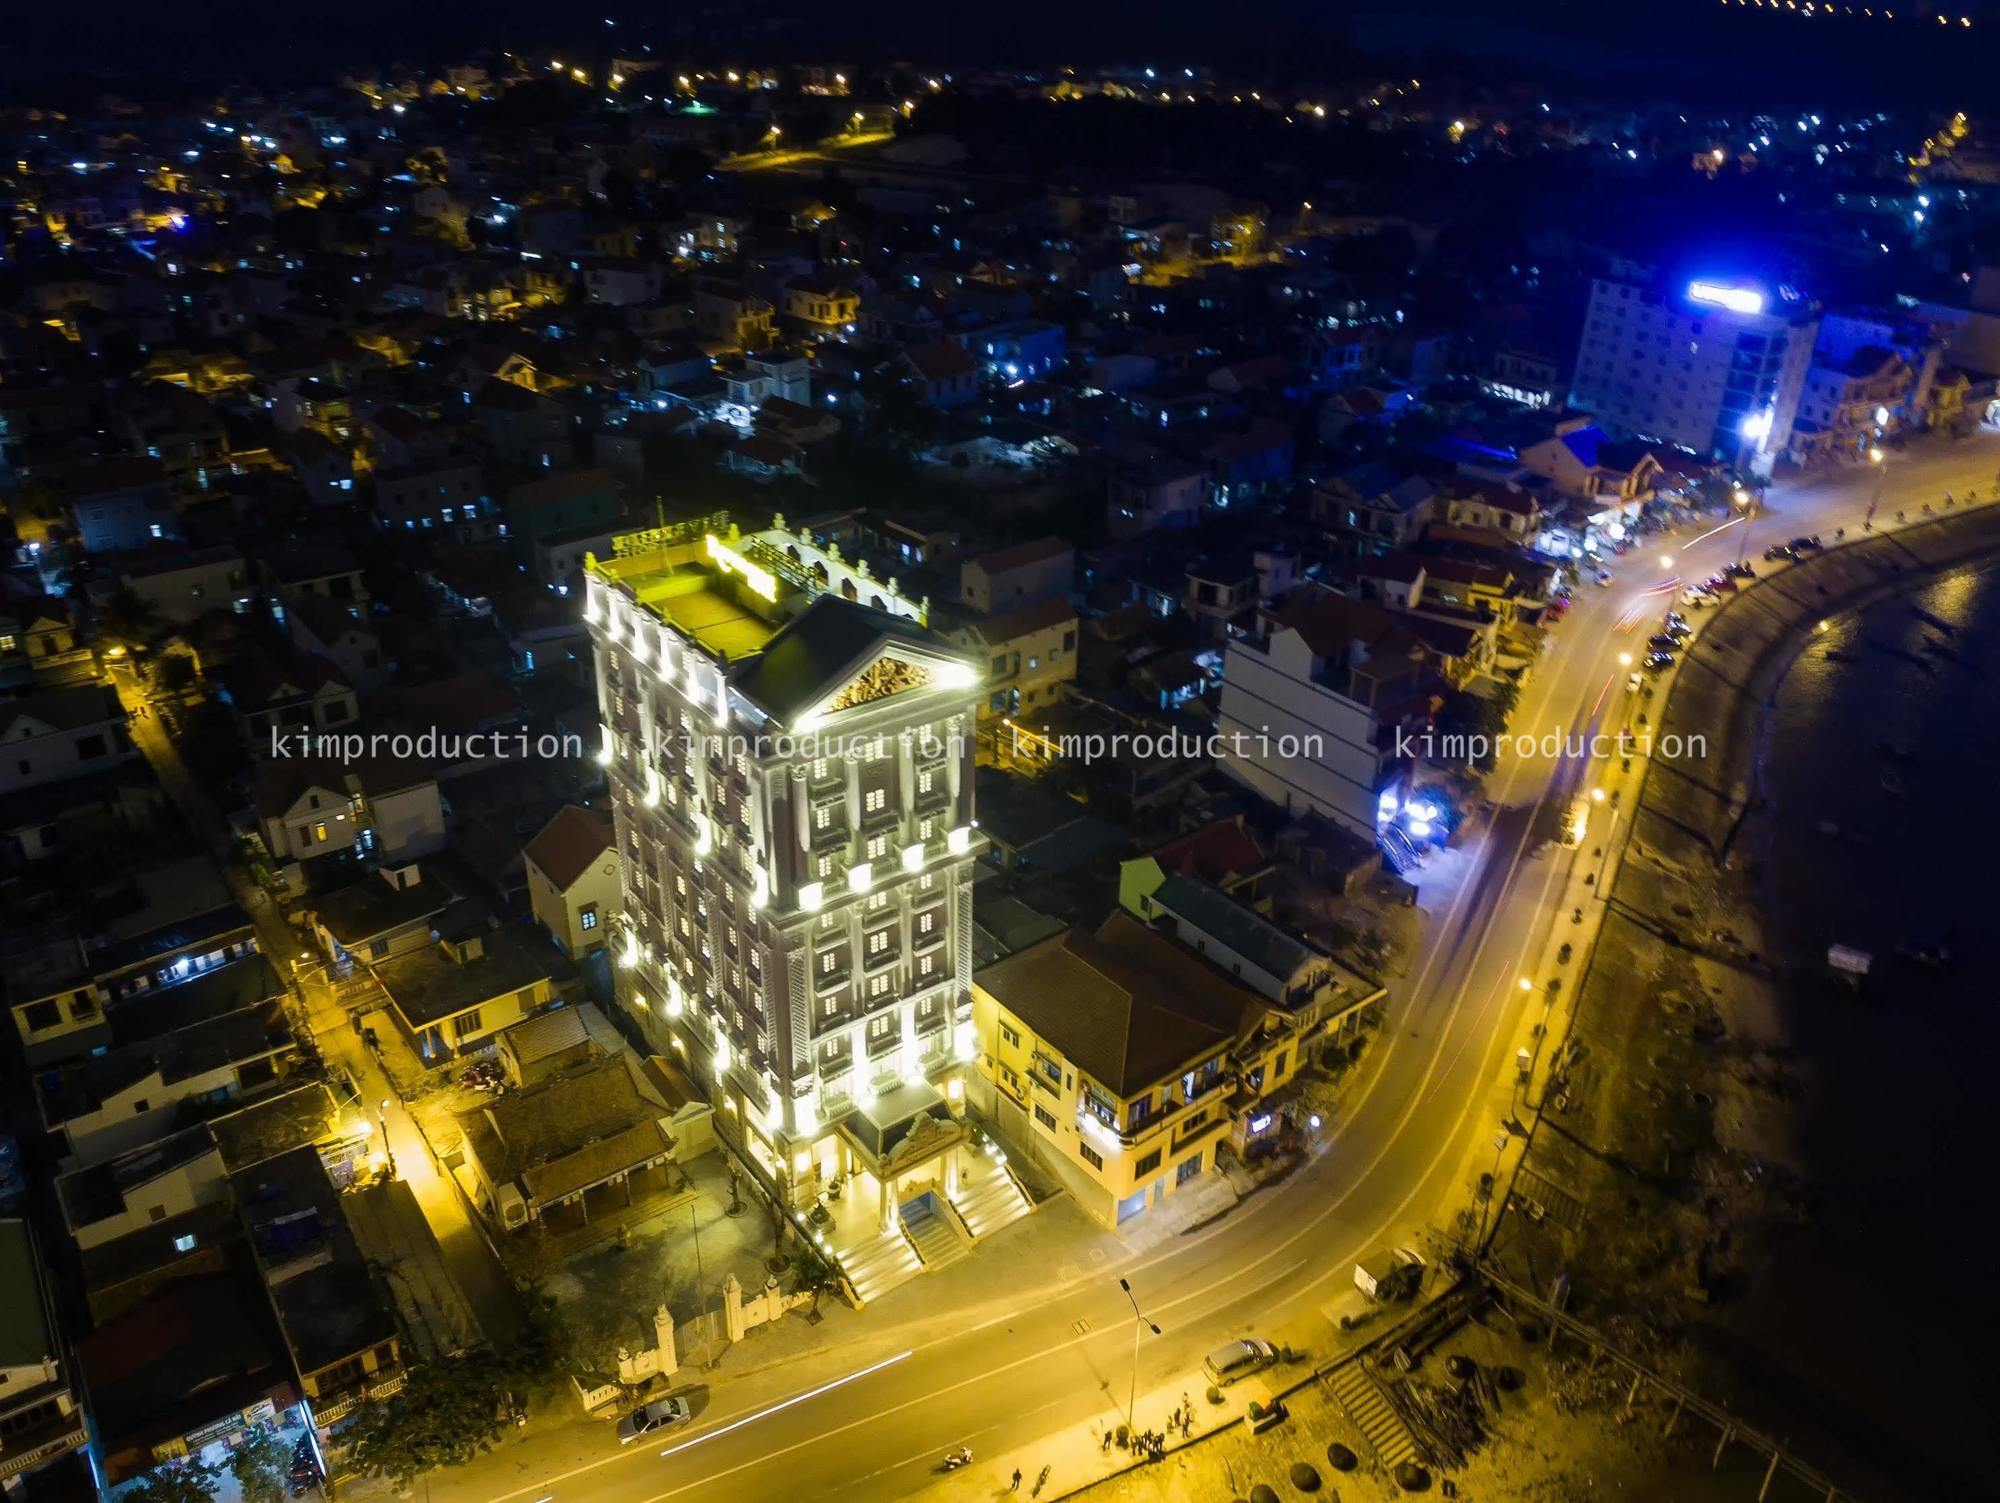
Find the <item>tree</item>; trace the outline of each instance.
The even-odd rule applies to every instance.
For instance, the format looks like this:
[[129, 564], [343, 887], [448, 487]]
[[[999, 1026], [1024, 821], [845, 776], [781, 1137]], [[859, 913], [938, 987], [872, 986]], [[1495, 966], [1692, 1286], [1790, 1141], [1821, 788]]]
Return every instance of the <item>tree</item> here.
[[434, 1361], [412, 1369], [402, 1390], [385, 1402], [365, 1404], [342, 1431], [353, 1463], [364, 1474], [382, 1477], [399, 1489], [429, 1469], [462, 1465], [491, 1448], [507, 1426], [503, 1416], [505, 1371], [487, 1355], [463, 1355]]
[[284, 1503], [291, 1455], [277, 1435], [267, 1430], [261, 1430], [230, 1453], [229, 1470], [240, 1490], [244, 1503]]
[[800, 1239], [792, 1262], [794, 1293], [809, 1293], [814, 1297], [809, 1318], [817, 1320], [821, 1297], [826, 1293], [837, 1290], [839, 1286], [839, 1274], [817, 1246], [809, 1240]]
[[133, 646], [143, 645], [161, 628], [162, 620], [156, 607], [126, 585], [122, 585], [98, 607], [97, 623], [99, 634], [107, 640]]
[[195, 1458], [165, 1463], [121, 1494], [121, 1503], [211, 1503], [213, 1490], [221, 1480], [221, 1472]]

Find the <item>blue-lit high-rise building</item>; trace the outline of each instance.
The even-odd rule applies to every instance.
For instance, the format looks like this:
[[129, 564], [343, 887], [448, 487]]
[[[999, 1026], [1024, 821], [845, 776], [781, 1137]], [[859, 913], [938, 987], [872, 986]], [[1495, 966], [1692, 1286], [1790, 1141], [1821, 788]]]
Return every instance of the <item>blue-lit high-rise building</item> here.
[[1596, 278], [1576, 361], [1570, 405], [1592, 413], [1605, 428], [1768, 472], [1770, 462], [1788, 448], [1818, 330], [1818, 305], [1790, 288], [1734, 277], [1669, 282], [1653, 272], [1636, 272]]

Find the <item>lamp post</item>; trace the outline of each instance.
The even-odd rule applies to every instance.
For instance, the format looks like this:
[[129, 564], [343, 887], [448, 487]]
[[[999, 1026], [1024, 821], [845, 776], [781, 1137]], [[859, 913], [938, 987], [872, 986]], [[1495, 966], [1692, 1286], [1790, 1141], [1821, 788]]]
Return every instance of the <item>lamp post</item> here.
[[1876, 468], [1877, 478], [1871, 500], [1864, 518], [1863, 531], [1872, 531], [1873, 518], [1881, 500], [1886, 480], [1886, 453], [1879, 445], [1871, 445], [1868, 454], [1869, 462]]
[[1127, 1423], [1125, 1428], [1128, 1448], [1135, 1436], [1136, 1383], [1140, 1344], [1143, 1334], [1148, 1330], [1157, 1337], [1162, 1334], [1161, 1328], [1142, 1314], [1128, 1280], [1121, 1276], [1118, 1287], [1126, 1294], [1135, 1318], [1133, 1363], [1128, 1393]]

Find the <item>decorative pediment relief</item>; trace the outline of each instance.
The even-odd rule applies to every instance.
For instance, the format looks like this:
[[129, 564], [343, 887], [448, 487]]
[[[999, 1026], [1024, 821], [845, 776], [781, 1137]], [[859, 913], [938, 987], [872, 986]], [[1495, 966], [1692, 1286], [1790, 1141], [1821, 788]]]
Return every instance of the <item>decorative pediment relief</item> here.
[[877, 701], [897, 694], [929, 687], [933, 682], [932, 672], [921, 666], [886, 656], [880, 658], [840, 690], [827, 706], [828, 712], [836, 712]]

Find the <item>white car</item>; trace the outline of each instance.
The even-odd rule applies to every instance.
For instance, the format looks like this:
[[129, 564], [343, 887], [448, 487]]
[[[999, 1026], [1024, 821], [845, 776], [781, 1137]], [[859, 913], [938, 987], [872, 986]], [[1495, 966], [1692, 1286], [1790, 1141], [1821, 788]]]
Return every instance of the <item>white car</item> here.
[[618, 1438], [621, 1446], [691, 1420], [691, 1411], [686, 1401], [678, 1397], [667, 1397], [646, 1404], [621, 1419], [618, 1426]]
[[1278, 1353], [1270, 1343], [1255, 1339], [1245, 1339], [1230, 1343], [1210, 1354], [1203, 1363], [1204, 1374], [1210, 1384], [1217, 1387], [1228, 1386], [1273, 1364], [1278, 1360]]

